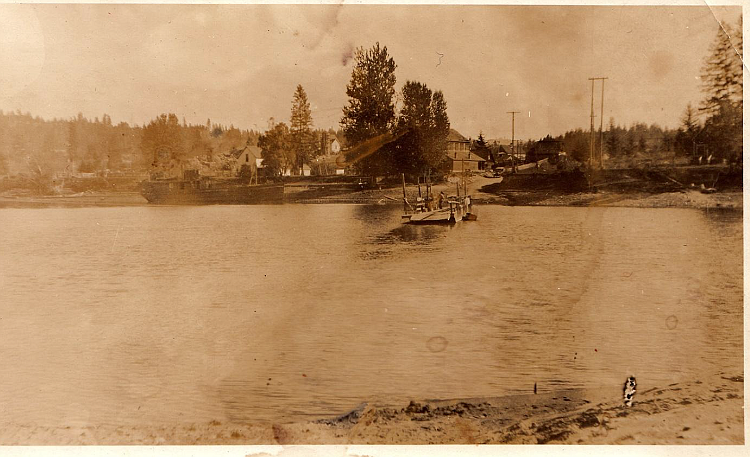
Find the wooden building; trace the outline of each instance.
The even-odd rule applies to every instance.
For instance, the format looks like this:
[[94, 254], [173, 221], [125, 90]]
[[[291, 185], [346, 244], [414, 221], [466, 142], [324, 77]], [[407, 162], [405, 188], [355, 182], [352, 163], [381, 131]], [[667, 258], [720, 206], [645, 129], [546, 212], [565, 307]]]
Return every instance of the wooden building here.
[[486, 159], [471, 151], [471, 141], [462, 135], [454, 129], [450, 129], [447, 140], [447, 145], [445, 154], [446, 158], [446, 169], [450, 172], [459, 172], [464, 171], [477, 172], [485, 170]]

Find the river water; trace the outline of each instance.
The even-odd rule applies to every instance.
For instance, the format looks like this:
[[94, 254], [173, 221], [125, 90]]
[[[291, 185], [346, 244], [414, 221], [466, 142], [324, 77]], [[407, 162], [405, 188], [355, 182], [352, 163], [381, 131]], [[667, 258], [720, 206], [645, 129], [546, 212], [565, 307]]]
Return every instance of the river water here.
[[703, 373], [743, 373], [743, 323], [742, 214], [678, 209], [521, 207], [481, 206], [478, 220], [449, 227], [402, 226], [398, 206], [356, 205], [250, 206], [0, 209], [0, 414], [6, 421], [47, 425], [106, 424], [168, 424], [209, 421], [288, 421], [338, 415], [366, 401], [391, 406], [413, 399], [491, 396], [531, 392], [536, 381], [540, 391], [581, 387], [620, 387], [628, 375], [636, 375], [640, 387], [699, 379]]

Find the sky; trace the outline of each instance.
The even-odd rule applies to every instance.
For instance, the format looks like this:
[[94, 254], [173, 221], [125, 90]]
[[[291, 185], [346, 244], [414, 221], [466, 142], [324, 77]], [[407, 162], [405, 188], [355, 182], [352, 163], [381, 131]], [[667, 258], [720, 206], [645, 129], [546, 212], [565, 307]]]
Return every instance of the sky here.
[[[620, 125], [642, 122], [676, 128], [687, 104], [701, 101], [699, 73], [718, 31], [717, 18], [736, 24], [741, 14], [740, 7], [679, 6], [532, 6], [296, 5], [152, 5], [0, 4], [0, 110], [28, 112], [46, 118], [71, 118], [79, 112], [90, 119], [108, 114], [114, 122], [146, 123], [161, 113], [172, 112], [192, 123], [211, 122], [264, 131], [270, 118], [288, 123], [294, 90], [301, 83], [311, 104], [315, 128], [338, 128], [351, 75], [354, 49], [382, 43], [396, 62], [397, 92], [407, 80], [416, 80], [445, 94], [451, 126], [467, 137], [506, 138], [511, 137], [511, 111], [520, 111], [515, 120], [515, 138], [532, 139], [590, 126], [591, 77], [605, 77], [604, 124], [611, 118]], [[598, 82], [594, 90], [597, 129], [602, 89]]]

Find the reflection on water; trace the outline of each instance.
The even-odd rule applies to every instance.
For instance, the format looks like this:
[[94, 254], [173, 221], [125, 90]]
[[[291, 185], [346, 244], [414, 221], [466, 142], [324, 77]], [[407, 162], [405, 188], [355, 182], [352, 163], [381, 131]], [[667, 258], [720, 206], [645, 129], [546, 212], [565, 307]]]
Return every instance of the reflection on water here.
[[636, 375], [640, 387], [700, 378], [702, 372], [742, 372], [742, 218], [738, 213], [671, 209], [482, 207], [481, 220], [452, 227], [403, 225], [399, 205], [288, 205], [247, 207], [170, 207], [1, 210], [0, 218], [0, 338], [0, 402], [5, 416], [15, 421], [48, 424], [286, 420], [337, 414], [366, 401], [390, 405], [414, 398], [449, 398], [529, 392], [536, 381], [541, 391], [562, 387], [620, 387], [626, 376]]
[[416, 225], [403, 224], [385, 233], [373, 235], [371, 239], [365, 242], [362, 248], [362, 253], [361, 258], [374, 260], [383, 257], [393, 255], [403, 255], [423, 253], [431, 250], [436, 249], [435, 241], [440, 238], [445, 236], [447, 232], [453, 228], [452, 226], [422, 226]]

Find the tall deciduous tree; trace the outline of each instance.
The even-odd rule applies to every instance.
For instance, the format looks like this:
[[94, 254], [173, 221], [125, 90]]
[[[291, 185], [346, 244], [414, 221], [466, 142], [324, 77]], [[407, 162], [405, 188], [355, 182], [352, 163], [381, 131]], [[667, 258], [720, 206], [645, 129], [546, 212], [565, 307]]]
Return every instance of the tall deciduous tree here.
[[[344, 107], [341, 122], [346, 140], [349, 145], [354, 145], [383, 134], [390, 132], [395, 122], [395, 105], [394, 101], [396, 80], [395, 73], [396, 65], [393, 59], [388, 54], [387, 47], [381, 47], [378, 41], [372, 48], [366, 50], [360, 47], [356, 50], [354, 58], [355, 63], [346, 92], [349, 99], [348, 104]], [[373, 174], [383, 169], [385, 164], [382, 155], [376, 153], [358, 163], [360, 171]]]
[[290, 130], [291, 134], [291, 148], [295, 156], [295, 160], [300, 171], [302, 174], [303, 165], [310, 162], [314, 152], [314, 139], [312, 133], [312, 120], [310, 106], [306, 93], [301, 85], [298, 85], [294, 94], [291, 112], [291, 126]]
[[437, 169], [444, 157], [446, 140], [450, 126], [447, 118], [446, 105], [441, 92], [434, 93], [424, 84], [412, 81], [408, 81], [402, 89], [403, 106], [400, 112], [396, 128], [400, 132], [407, 132], [393, 147], [392, 165], [395, 171], [413, 174], [423, 174], [430, 170]]
[[428, 163], [434, 168], [438, 168], [445, 159], [445, 152], [447, 148], [447, 139], [450, 129], [450, 124], [447, 112], [447, 106], [442, 91], [435, 91], [432, 96], [432, 101], [430, 107], [432, 119], [432, 147], [429, 155], [427, 159]]
[[166, 165], [171, 162], [178, 162], [185, 159], [185, 145], [183, 140], [182, 129], [178, 117], [174, 114], [162, 114], [148, 124], [143, 130], [141, 145], [142, 152], [153, 161], [154, 165]]
[[417, 174], [425, 173], [427, 166], [424, 156], [430, 147], [429, 140], [431, 125], [431, 115], [430, 108], [432, 92], [425, 84], [408, 80], [402, 89], [403, 104], [397, 122], [398, 131], [407, 131], [409, 132], [394, 145], [393, 164], [396, 171]]
[[261, 135], [258, 140], [258, 146], [261, 150], [264, 165], [267, 175], [274, 176], [280, 175], [284, 169], [292, 165], [289, 161], [291, 148], [290, 135], [290, 131], [288, 127], [285, 123], [279, 123], [265, 133]]

